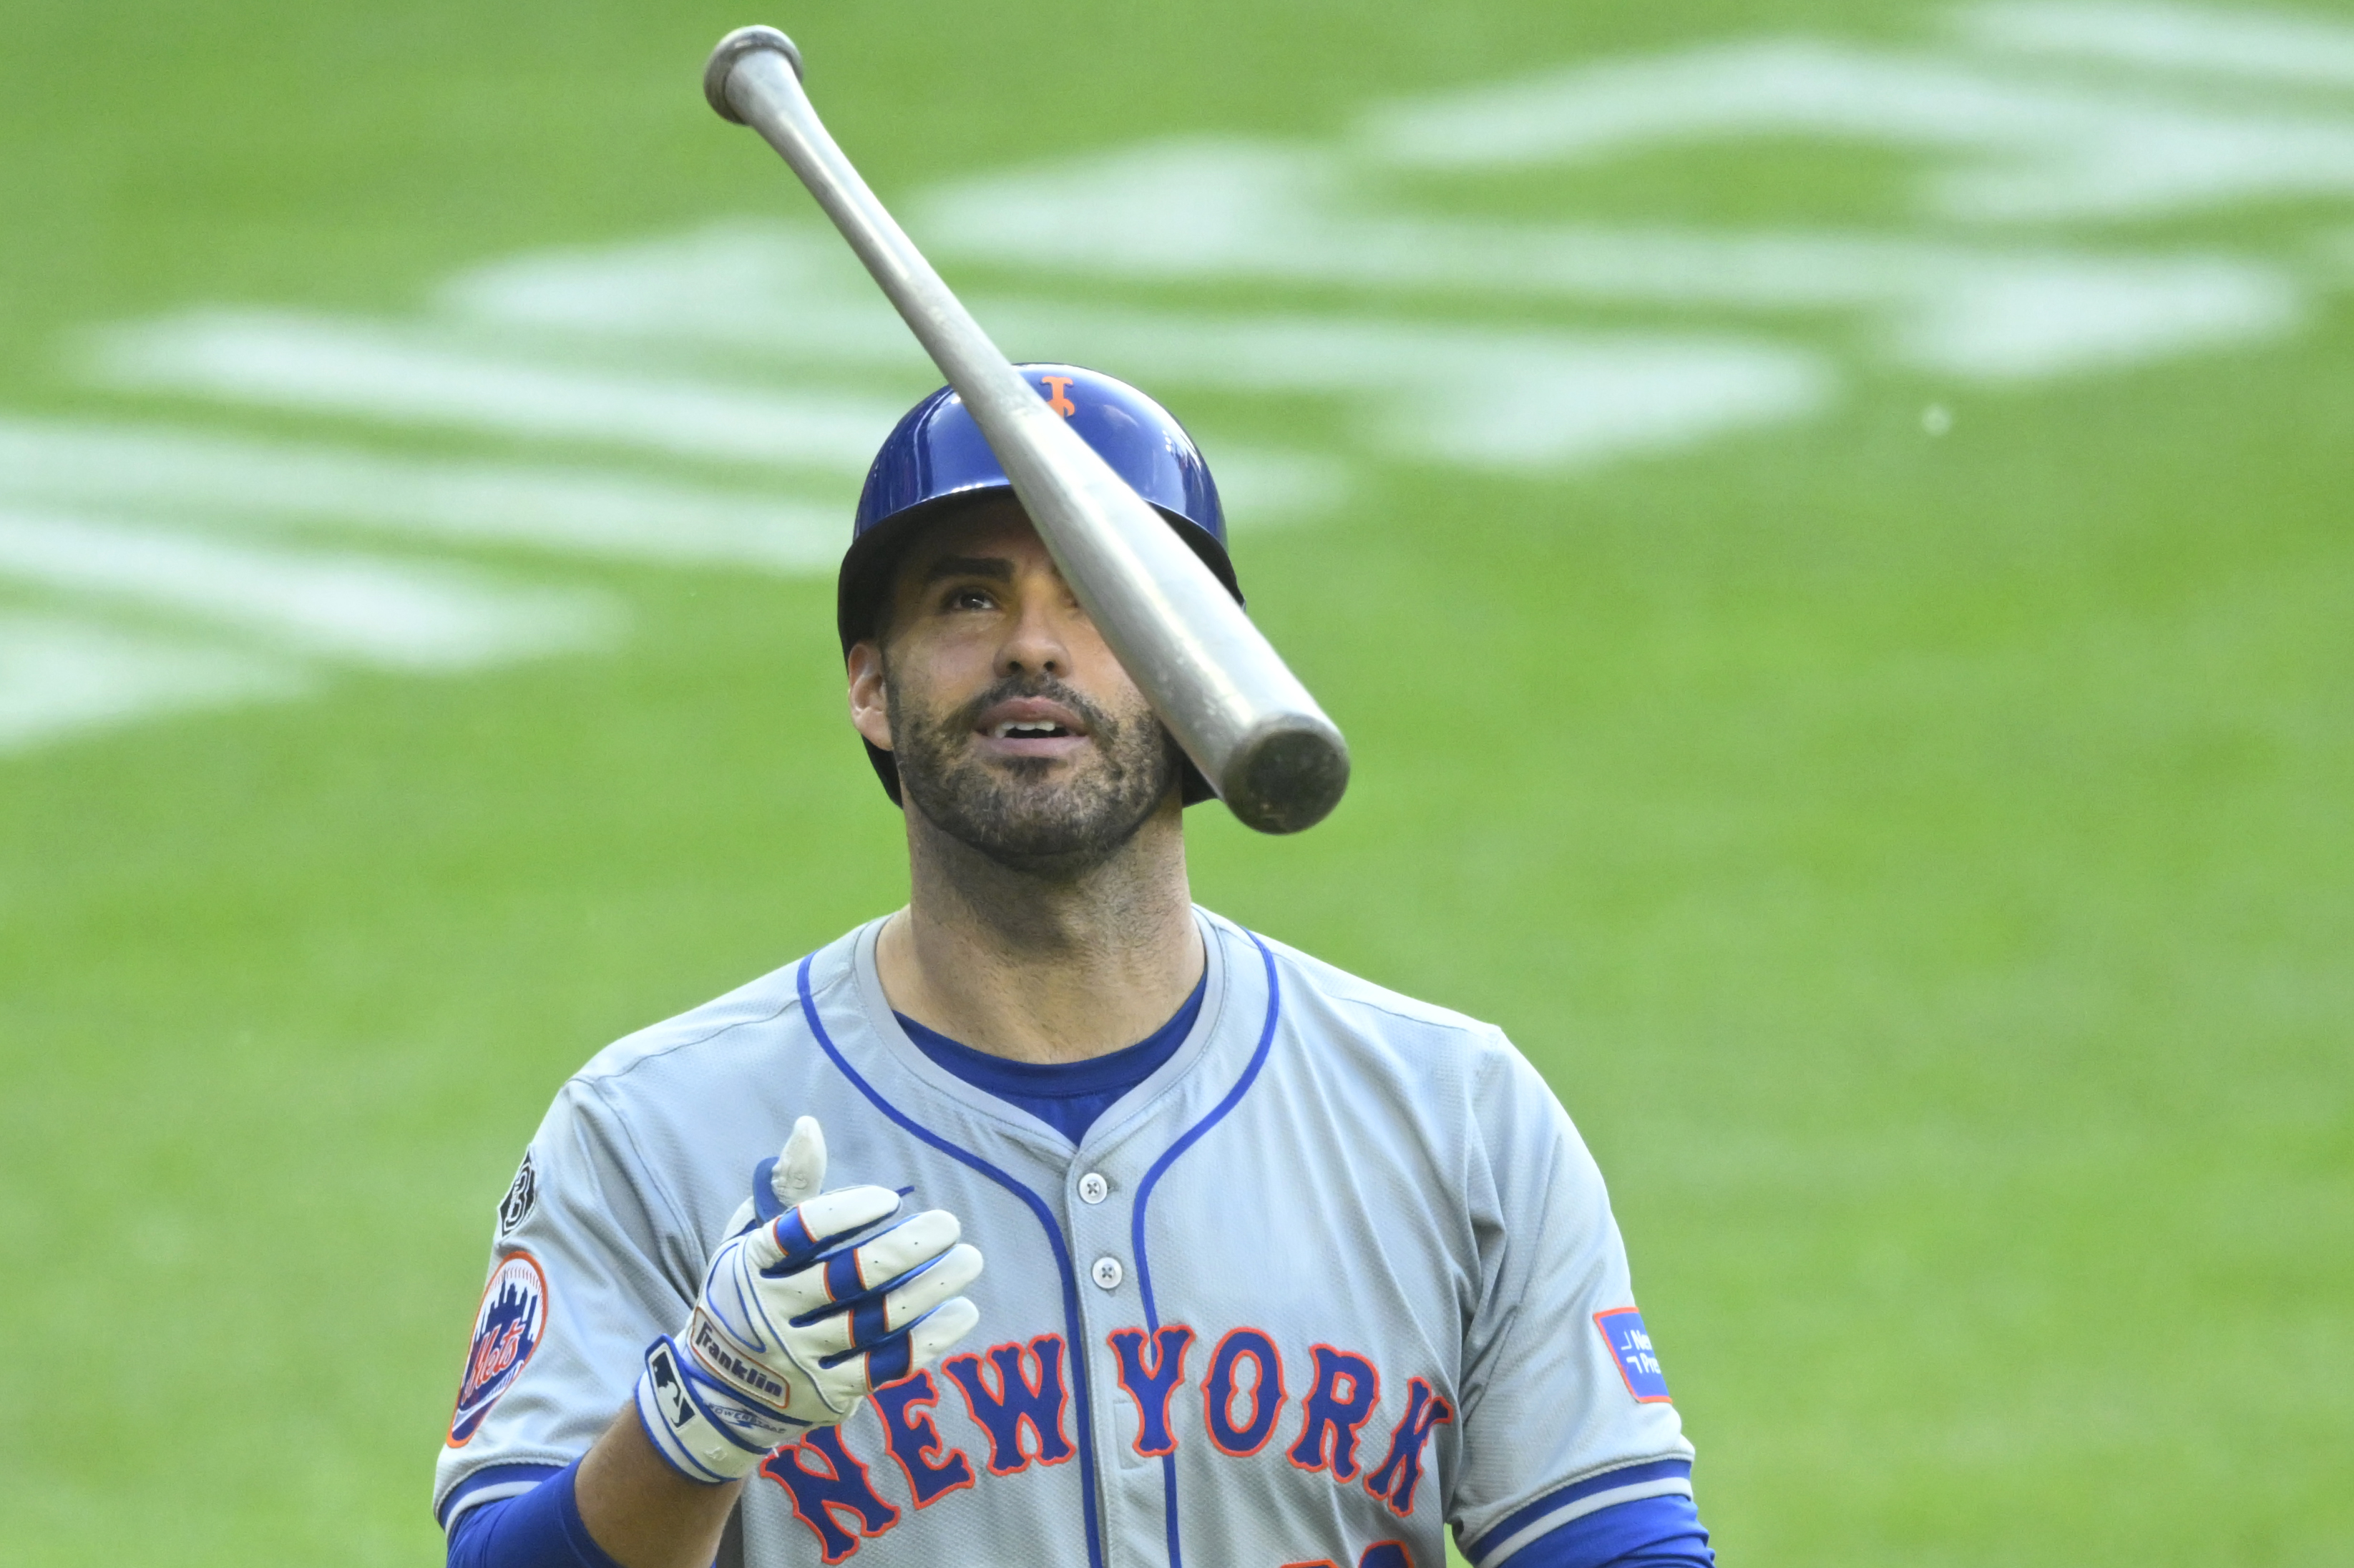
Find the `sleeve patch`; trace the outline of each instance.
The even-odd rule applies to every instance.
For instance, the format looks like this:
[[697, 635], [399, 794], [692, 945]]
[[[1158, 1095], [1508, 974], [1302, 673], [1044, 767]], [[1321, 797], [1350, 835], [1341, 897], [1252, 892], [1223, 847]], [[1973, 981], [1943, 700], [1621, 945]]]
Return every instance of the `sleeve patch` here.
[[527, 1150], [512, 1184], [499, 1207], [498, 1234], [503, 1239], [515, 1229], [535, 1206], [537, 1192], [536, 1174], [532, 1153]]
[[1595, 1314], [1594, 1322], [1608, 1346], [1628, 1392], [1638, 1403], [1670, 1403], [1669, 1388], [1638, 1309], [1629, 1307]]
[[447, 1441], [450, 1446], [461, 1446], [477, 1432], [499, 1397], [514, 1383], [544, 1336], [547, 1305], [546, 1283], [538, 1265], [528, 1253], [517, 1252], [502, 1260], [492, 1275], [482, 1298]]

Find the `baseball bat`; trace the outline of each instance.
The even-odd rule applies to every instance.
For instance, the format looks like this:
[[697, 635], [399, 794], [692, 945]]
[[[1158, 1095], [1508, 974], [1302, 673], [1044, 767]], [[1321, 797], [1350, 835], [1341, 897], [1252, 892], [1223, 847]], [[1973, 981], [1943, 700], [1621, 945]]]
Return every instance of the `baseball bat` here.
[[1343, 736], [1245, 613], [1192, 550], [1022, 378], [870, 190], [823, 126], [802, 87], [799, 49], [781, 31], [752, 26], [722, 38], [705, 69], [705, 95], [722, 118], [751, 126], [782, 156], [835, 224], [973, 416], [1075, 595], [1153, 708], [1236, 817], [1257, 831], [1290, 833], [1311, 826], [1331, 811], [1348, 783], [1349, 758]]

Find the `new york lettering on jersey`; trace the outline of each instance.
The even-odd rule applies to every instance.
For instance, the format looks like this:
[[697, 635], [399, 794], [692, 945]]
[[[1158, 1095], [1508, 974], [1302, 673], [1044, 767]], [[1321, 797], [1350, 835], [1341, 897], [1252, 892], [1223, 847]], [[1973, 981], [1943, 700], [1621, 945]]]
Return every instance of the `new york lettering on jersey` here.
[[739, 1533], [745, 1563], [1023, 1563], [1440, 1568], [1450, 1515], [1471, 1542], [1612, 1496], [1617, 1471], [1652, 1491], [1686, 1488], [1691, 1454], [1670, 1404], [1653, 1398], [1624, 1313], [1634, 1298], [1598, 1174], [1545, 1085], [1494, 1030], [1384, 991], [1204, 914], [1209, 969], [1194, 1027], [1165, 1065], [1100, 1116], [1079, 1143], [938, 1066], [896, 1025], [875, 969], [871, 926], [719, 1001], [612, 1046], [568, 1086], [533, 1142], [536, 1200], [495, 1251], [529, 1251], [547, 1276], [542, 1343], [439, 1467], [435, 1499], [444, 1519], [517, 1476], [576, 1458], [630, 1392], [647, 1340], [678, 1319], [752, 1169], [800, 1113], [821, 1118], [834, 1152], [829, 1184], [875, 1181], [956, 1213], [990, 1263], [971, 1291], [982, 1325], [958, 1354], [878, 1393], [849, 1422], [770, 1456], [746, 1489]]

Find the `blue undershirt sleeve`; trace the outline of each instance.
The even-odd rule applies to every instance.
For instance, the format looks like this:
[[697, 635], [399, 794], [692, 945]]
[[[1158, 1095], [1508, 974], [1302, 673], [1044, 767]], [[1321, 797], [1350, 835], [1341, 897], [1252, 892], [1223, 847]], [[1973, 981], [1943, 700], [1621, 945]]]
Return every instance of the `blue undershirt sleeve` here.
[[1564, 1524], [1511, 1554], [1501, 1568], [1713, 1568], [1714, 1558], [1691, 1496], [1666, 1494], [1613, 1505]]
[[478, 1504], [462, 1514], [451, 1532], [447, 1568], [621, 1568], [592, 1539], [579, 1513], [575, 1489], [578, 1461], [523, 1493]]

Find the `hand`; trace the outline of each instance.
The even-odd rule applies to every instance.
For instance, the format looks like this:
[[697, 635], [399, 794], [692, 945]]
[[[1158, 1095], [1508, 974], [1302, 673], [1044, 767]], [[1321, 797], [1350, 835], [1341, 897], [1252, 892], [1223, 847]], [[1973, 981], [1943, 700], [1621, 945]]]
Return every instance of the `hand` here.
[[827, 1154], [817, 1120], [803, 1116], [776, 1161], [764, 1161], [755, 1174], [754, 1200], [738, 1213], [706, 1270], [701, 1295], [684, 1330], [649, 1346], [635, 1396], [640, 1416], [656, 1450], [688, 1479], [714, 1485], [746, 1476], [772, 1448], [849, 1418], [866, 1393], [933, 1361], [976, 1324], [979, 1311], [960, 1292], [983, 1268], [980, 1252], [960, 1241], [956, 1216], [936, 1209], [897, 1220], [902, 1199], [887, 1188], [863, 1186], [822, 1192]]

